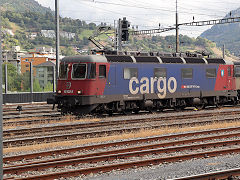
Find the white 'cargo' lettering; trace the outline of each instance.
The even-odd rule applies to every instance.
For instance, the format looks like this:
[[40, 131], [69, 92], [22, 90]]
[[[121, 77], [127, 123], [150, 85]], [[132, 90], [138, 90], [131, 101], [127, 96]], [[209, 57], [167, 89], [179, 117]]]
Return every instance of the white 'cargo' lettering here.
[[[136, 77], [134, 77], [130, 79], [129, 84], [129, 90], [131, 94], [138, 94], [139, 92], [142, 94], [151, 93], [155, 93], [154, 90], [155, 84], [157, 84], [157, 93], [158, 97], [162, 99], [166, 97], [167, 91], [167, 90], [171, 93], [172, 93], [176, 92], [177, 86], [177, 82], [175, 78], [174, 77], [170, 77], [167, 81], [166, 77], [155, 78], [151, 77], [150, 80], [146, 77], [142, 77], [140, 80], [140, 84], [139, 81]], [[135, 82], [135, 89], [133, 89], [133, 85]]]
[[129, 89], [130, 93], [135, 95], [136, 94], [139, 92], [139, 87], [136, 87], [135, 91], [134, 89], [133, 91], [133, 82], [136, 82], [134, 83], [139, 84], [139, 80], [135, 77], [134, 77], [130, 79], [129, 84]]

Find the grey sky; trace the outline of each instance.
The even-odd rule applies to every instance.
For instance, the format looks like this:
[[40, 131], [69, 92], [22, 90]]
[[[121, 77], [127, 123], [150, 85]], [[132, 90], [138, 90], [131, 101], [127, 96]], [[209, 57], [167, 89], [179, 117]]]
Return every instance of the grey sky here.
[[[159, 24], [163, 27], [173, 26], [175, 24], [175, 20], [176, 0], [60, 0], [60, 14], [64, 16], [81, 19], [87, 22], [94, 22], [98, 24], [102, 22], [113, 25], [115, 20], [126, 16], [133, 26], [138, 25], [140, 29], [147, 29], [158, 28]], [[194, 16], [195, 21], [215, 19], [218, 19], [223, 17], [232, 10], [234, 10], [240, 7], [240, 0], [221, 0], [223, 1], [215, 0], [178, 0], [178, 4], [179, 20], [180, 23], [187, 22], [191, 22]], [[205, 30], [211, 27], [208, 26], [206, 27], [180, 27], [180, 33], [194, 37], [198, 36]], [[54, 10], [54, 6], [55, 0], [36, 0], [41, 4]], [[162, 35], [174, 34], [174, 32], [170, 32], [169, 33], [165, 33]]]

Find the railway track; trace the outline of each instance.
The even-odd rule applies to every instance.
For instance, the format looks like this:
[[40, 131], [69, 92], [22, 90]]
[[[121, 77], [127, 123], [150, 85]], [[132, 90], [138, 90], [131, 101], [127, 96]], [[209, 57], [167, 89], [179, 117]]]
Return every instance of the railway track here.
[[49, 116], [45, 116], [43, 115], [38, 118], [36, 118], [36, 115], [34, 119], [30, 118], [16, 119], [7, 119], [9, 120], [5, 119], [3, 122], [3, 126], [16, 126], [33, 125], [44, 124], [56, 122], [61, 122], [62, 120], [61, 116], [57, 113], [55, 114], [51, 114], [50, 118]]
[[[189, 118], [185, 121], [179, 119], [175, 122], [171, 121], [165, 122], [161, 120], [159, 124], [155, 125], [150, 124], [143, 126], [144, 125], [138, 126], [140, 125], [132, 124], [135, 125], [127, 128], [125, 123], [123, 127], [113, 127], [112, 129], [113, 124], [110, 124], [113, 122], [109, 122], [105, 124], [103, 130], [99, 130], [99, 124], [89, 123], [96, 128], [86, 130], [81, 132], [80, 133], [77, 127], [76, 128], [77, 124], [72, 124], [68, 126], [66, 125], [54, 126], [46, 127], [46, 129], [42, 128], [44, 127], [37, 128], [17, 129], [4, 131], [4, 139], [3, 143], [4, 147], [10, 147], [27, 145], [39, 143], [43, 142], [46, 143], [61, 141], [68, 140], [72, 140], [81, 139], [85, 138], [98, 137], [115, 134], [120, 133], [133, 132], [138, 131], [142, 129], [156, 129], [168, 127], [182, 127], [191, 126], [202, 125], [215, 122], [222, 122], [239, 121], [239, 118], [233, 117], [228, 118], [224, 118], [212, 120], [213, 119], [201, 120], [203, 119], [193, 121], [189, 121]], [[40, 137], [38, 134], [37, 136], [21, 137], [29, 132], [33, 132], [35, 135], [38, 130], [40, 131]], [[51, 135], [42, 136], [42, 132], [46, 131], [53, 131], [56, 133]], [[81, 123], [77, 125], [81, 129], [89, 127], [90, 126], [85, 126]], [[58, 133], [62, 130], [66, 131], [67, 129], [70, 130], [70, 133]], [[139, 121], [136, 118], [134, 121], [135, 122]], [[15, 135], [14, 137], [18, 136], [17, 138], [13, 138], [13, 135]], [[111, 128], [106, 129], [105, 127], [111, 127]], [[78, 131], [76, 134], [76, 129]], [[118, 120], [118, 124], [120, 123]], [[8, 139], [5, 138], [8, 137]], [[128, 125], [129, 127], [129, 122]]]
[[[32, 159], [40, 157], [57, 155], [68, 152], [69, 153], [71, 152], [82, 151], [105, 148], [117, 146], [129, 145], [142, 143], [160, 141], [178, 138], [184, 138], [193, 136], [206, 135], [213, 133], [221, 133], [225, 132], [226, 133], [231, 132], [240, 131], [240, 127], [234, 127], [230, 128], [226, 128], [211, 130], [192, 132], [181, 134], [177, 134], [161, 136], [146, 138], [142, 138], [138, 139], [121, 141], [117, 142], [102, 144], [86, 146], [74, 148], [57, 150], [51, 151], [42, 152], [38, 153], [34, 153], [22, 155], [6, 157], [3, 159], [4, 163], [14, 161], [18, 161], [22, 159]], [[220, 135], [222, 136], [210, 137], [212, 138], [206, 137], [209, 139], [220, 138], [228, 138], [232, 137], [237, 136], [240, 134], [238, 133], [232, 133], [234, 134]], [[205, 139], [203, 138], [199, 138], [201, 139], [194, 139], [194, 141], [200, 141]], [[179, 142], [174, 142], [175, 145], [179, 144], [177, 143]], [[178, 143], [181, 144], [182, 142]]]
[[[32, 105], [31, 105], [29, 111], [26, 107], [19, 115], [19, 112], [14, 109], [17, 105], [14, 105], [14, 108], [11, 108], [11, 112], [8, 112], [8, 114], [3, 114], [4, 125], [12, 126], [17, 125], [22, 125], [37, 124], [47, 122], [55, 121], [54, 117], [61, 117], [61, 113], [56, 110], [49, 110], [53, 107], [45, 104], [41, 106], [38, 106], [37, 108]], [[240, 112], [240, 108], [238, 107], [231, 107], [231, 109], [235, 114], [239, 114]], [[40, 120], [27, 120], [27, 118], [32, 118], [35, 117], [42, 117], [44, 118]], [[157, 114], [172, 114], [172, 110], [170, 111], [165, 111]], [[209, 112], [213, 111], [215, 111], [210, 108], [203, 111], [207, 114], [209, 114]], [[113, 117], [115, 118], [122, 117], [122, 115], [116, 114]], [[192, 112], [192, 110], [186, 109], [182, 112], [189, 113], [187, 112]], [[224, 107], [223, 109], [227, 111], [228, 109], [229, 111], [229, 107]], [[140, 112], [141, 115], [146, 115], [146, 112]], [[222, 115], [226, 114], [226, 112], [221, 112], [218, 114], [222, 114]], [[132, 115], [128, 115], [128, 117], [135, 116], [133, 113]], [[86, 116], [90, 118], [94, 118], [94, 116]], [[101, 116], [97, 116], [97, 118], [102, 118]], [[21, 120], [21, 119], [25, 119], [26, 120]], [[50, 118], [46, 118], [48, 117], [52, 117]], [[228, 113], [230, 113], [231, 112], [227, 112]], [[102, 116], [105, 117], [107, 116]], [[53, 118], [52, 120], [50, 119]]]
[[[58, 112], [55, 110], [48, 111], [53, 108], [52, 107], [52, 106], [45, 103], [35, 103], [33, 104], [23, 104], [5, 105], [3, 107], [3, 119], [6, 120], [10, 119], [23, 118], [41, 116], [45, 116], [49, 115], [56, 114], [60, 115], [60, 112]], [[20, 106], [22, 107], [22, 110], [20, 111], [17, 110], [17, 107]]]
[[[37, 133], [59, 131], [70, 130], [74, 130], [86, 128], [93, 128], [109, 126], [115, 126], [121, 124], [127, 125], [130, 124], [157, 122], [161, 122], [166, 121], [164, 122], [175, 120], [177, 121], [182, 120], [201, 118], [212, 117], [223, 116], [232, 116], [240, 114], [239, 110], [235, 111], [215, 112], [214, 111], [202, 113], [193, 113], [195, 114], [190, 113], [178, 114], [179, 115], [172, 114], [165, 116], [154, 115], [141, 117], [137, 116], [131, 116], [124, 119], [120, 118], [110, 119], [101, 120], [92, 122], [82, 123], [60, 124], [49, 126], [34, 127], [28, 128], [9, 129], [3, 131], [4, 135], [5, 138], [9, 136], [16, 136], [18, 135], [23, 136], [24, 134], [28, 134], [32, 132]], [[44, 119], [38, 119], [18, 121], [6, 121], [5, 120], [4, 125], [8, 125], [15, 122], [18, 124], [19, 123], [27, 124], [25, 123], [31, 124], [36, 122], [41, 123], [46, 122], [50, 123], [52, 121], [56, 122], [56, 120], [60, 122], [61, 118], [57, 116], [53, 117]], [[231, 117], [228, 119], [232, 121]], [[227, 118], [224, 119], [228, 120]], [[175, 122], [170, 122], [173, 123]]]
[[[62, 153], [66, 153], [78, 151], [97, 149], [105, 147], [112, 147], [125, 146], [123, 148], [112, 150], [108, 150], [97, 152], [52, 159], [34, 161], [23, 164], [17, 164], [10, 166], [4, 166], [4, 172], [5, 176], [13, 178], [16, 173], [20, 175], [30, 171], [42, 171], [50, 168], [59, 168], [64, 169], [60, 172], [48, 173], [19, 179], [51, 179], [65, 177], [78, 176], [82, 174], [86, 174], [110, 171], [116, 169], [122, 169], [135, 168], [141, 166], [145, 166], [154, 165], [162, 163], [182, 161], [197, 158], [205, 158], [234, 153], [240, 153], [240, 132], [233, 132], [240, 129], [238, 128], [227, 128], [225, 129], [220, 129], [179, 134], [149, 138], [145, 138], [133, 140], [88, 146], [70, 149], [55, 151], [51, 151], [26, 155], [4, 158], [4, 163], [10, 163], [14, 161], [18, 161], [25, 158], [29, 159], [39, 157], [50, 156], [54, 154], [55, 156]], [[139, 143], [150, 142], [155, 142], [152, 144], [139, 145]], [[181, 137], [188, 137], [188, 139], [180, 140], [174, 140]], [[66, 168], [65, 167], [74, 166], [79, 168], [70, 169]], [[208, 136], [196, 138], [197, 135], [202, 135], [204, 134]], [[135, 147], [128, 147], [129, 144], [135, 144]], [[215, 133], [222, 133], [225, 132], [225, 134], [220, 134], [216, 135]], [[167, 139], [167, 142], [160, 142]], [[119, 160], [123, 161], [119, 164]]]

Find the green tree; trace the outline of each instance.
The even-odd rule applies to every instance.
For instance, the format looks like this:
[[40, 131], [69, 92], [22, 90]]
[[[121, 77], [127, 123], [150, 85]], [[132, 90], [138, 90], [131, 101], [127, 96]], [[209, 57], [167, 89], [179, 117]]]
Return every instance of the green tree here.
[[45, 93], [46, 92], [50, 92], [51, 91], [52, 93], [53, 89], [53, 84], [50, 82], [49, 81], [45, 87], [44, 88]]
[[[7, 77], [8, 87], [8, 91], [20, 91], [21, 89], [21, 82], [22, 78], [18, 72], [17, 73], [17, 69], [13, 64], [7, 63]], [[2, 66], [3, 78], [3, 82], [5, 85], [5, 67], [6, 63], [5, 62]]]
[[72, 47], [66, 47], [68, 48], [63, 48], [61, 49], [62, 55], [67, 56], [75, 55], [75, 53]]
[[28, 72], [26, 72], [22, 74], [22, 91], [25, 92], [29, 92], [30, 90], [30, 73]]
[[41, 92], [44, 90], [40, 87], [39, 80], [38, 79], [34, 79], [33, 86], [33, 91], [36, 92]]

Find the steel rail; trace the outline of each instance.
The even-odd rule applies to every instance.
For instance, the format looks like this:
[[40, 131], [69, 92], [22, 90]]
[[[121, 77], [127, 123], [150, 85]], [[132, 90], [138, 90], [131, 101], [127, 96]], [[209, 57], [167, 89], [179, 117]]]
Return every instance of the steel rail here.
[[3, 120], [5, 121], [10, 119], [14, 119], [16, 120], [22, 118], [38, 117], [46, 117], [59, 116], [60, 114], [60, 112], [43, 113], [41, 113], [37, 112], [39, 113], [35, 114], [37, 113], [33, 114], [25, 114], [17, 115], [3, 116]]
[[89, 137], [87, 138], [95, 137], [106, 136], [106, 134], [110, 135], [112, 134], [121, 133], [134, 132], [138, 131], [142, 129], [156, 129], [168, 127], [182, 127], [198, 125], [202, 125], [208, 123], [218, 122], [235, 121], [239, 120], [238, 118], [228, 119], [222, 118], [224, 119], [218, 120], [212, 120], [196, 121], [177, 123], [165, 124], [146, 126], [126, 128], [119, 128], [115, 129], [98, 131], [74, 133], [70, 134], [62, 134], [45, 136], [31, 137], [15, 139], [4, 140], [3, 143], [4, 147], [6, 148], [10, 146], [12, 147], [17, 146], [22, 146], [32, 144], [38, 142], [46, 142], [44, 143], [55, 142], [65, 140], [74, 140]]
[[[154, 149], [161, 148], [165, 148], [167, 147], [181, 145], [185, 145], [185, 146], [179, 147], [174, 148], [170, 148], [170, 151], [166, 149], [161, 149], [159, 153], [166, 152], [170, 152], [174, 151], [183, 150], [190, 148], [191, 150], [196, 149], [205, 148], [214, 146], [214, 147], [230, 145], [236, 145], [240, 143], [240, 140], [235, 140], [220, 142], [208, 143], [197, 145], [186, 146], [187, 143], [188, 144], [189, 144], [197, 142], [201, 142], [211, 140], [212, 140], [235, 137], [240, 137], [240, 133], [237, 133], [233, 134], [229, 134], [199, 138], [185, 140], [168, 142], [149, 145], [144, 145], [136, 147], [127, 148], [115, 150], [100, 152], [93, 153], [75, 156], [53, 159], [27, 163], [23, 164], [13, 165], [6, 167], [9, 168], [36, 164], [53, 162], [66, 160], [83, 158], [100, 156], [113, 154], [128, 153], [136, 151], [140, 151], [144, 150], [145, 151], [151, 149], [153, 150], [148, 152], [158, 153], [159, 151], [158, 150], [154, 151]], [[6, 162], [5, 158], [3, 162]], [[142, 153], [138, 153], [137, 155], [141, 154]], [[41, 157], [42, 157], [40, 153], [39, 155]]]
[[[33, 105], [31, 106], [22, 106], [23, 110], [23, 111], [34, 110], [39, 110], [40, 108], [43, 109], [48, 109], [53, 107], [49, 105], [43, 105], [41, 106], [37, 105]], [[3, 112], [9, 112], [14, 111], [12, 112], [16, 111], [16, 107], [19, 105], [16, 105], [12, 107], [3, 108]]]
[[[131, 140], [127, 140], [109, 143], [103, 143], [94, 145], [84, 146], [74, 148], [55, 150], [28, 154], [5, 157], [4, 158], [4, 163], [8, 162], [21, 160], [24, 159], [32, 159], [38, 157], [50, 156], [57, 155], [68, 152], [68, 153], [72, 152], [88, 150], [104, 148], [118, 146], [129, 145], [148, 142], [155, 141], [167, 140], [176, 138], [189, 137], [199, 135], [203, 135], [216, 133], [229, 132], [239, 131], [240, 127], [232, 127], [233, 128], [212, 129], [214, 130], [197, 131], [193, 132], [183, 133], [168, 135], [158, 136], [146, 138], [135, 139]], [[218, 136], [223, 138], [226, 137], [238, 136], [238, 133], [232, 133], [234, 134], [229, 134]], [[204, 138], [197, 138], [199, 139], [193, 139], [196, 141]], [[177, 143], [179, 142], [174, 142], [175, 145], [179, 144]]]
[[[59, 131], [63, 131], [75, 129], [90, 128], [101, 127], [108, 126], [119, 125], [119, 123], [124, 124], [132, 124], [136, 123], [153, 122], [162, 121], [173, 120], [174, 117], [176, 120], [180, 120], [194, 118], [199, 118], [208, 117], [211, 115], [216, 115], [211, 113], [207, 113], [205, 114], [197, 114], [181, 115], [183, 116], [176, 115], [164, 117], [160, 117], [140, 118], [135, 118], [127, 119], [121, 120], [123, 119], [118, 120], [104, 121], [93, 122], [83, 123], [75, 123], [69, 124], [48, 126], [42, 127], [37, 127], [25, 128], [11, 129], [5, 130], [3, 131], [4, 137], [9, 136], [25, 135], [32, 132], [36, 133], [41, 132], [46, 132]], [[232, 112], [227, 112], [221, 113], [217, 113], [217, 115], [232, 115]], [[240, 111], [238, 111], [237, 114], [240, 114]], [[233, 115], [236, 115], [236, 111], [235, 114]]]
[[61, 122], [62, 120], [60, 116], [58, 115], [52, 115], [51, 118], [47, 117], [40, 119], [23, 120], [14, 120], [12, 121], [8, 120], [10, 121], [5, 120], [3, 123], [3, 126], [7, 126], [20, 125], [30, 125], [37, 124], [50, 123], [51, 121], [55, 122], [53, 121], [59, 122], [57, 121]]
[[[232, 153], [238, 153], [240, 152], [240, 148], [231, 148], [233, 149], [228, 149], [215, 151], [211, 151], [198, 153], [188, 154], [183, 155], [175, 156], [160, 158], [149, 159], [145, 160], [132, 162], [117, 164], [108, 165], [104, 166], [83, 169], [73, 170], [65, 172], [61, 172], [55, 173], [36, 176], [33, 176], [25, 178], [18, 178], [22, 180], [33, 179], [37, 179], [42, 178], [40, 179], [58, 178], [75, 176], [79, 176], [80, 174], [84, 174], [84, 175], [92, 173], [105, 172], [107, 172], [116, 169], [124, 169], [133, 168], [141, 166], [156, 165], [162, 163], [173, 162], [192, 159], [195, 158], [199, 158], [214, 157], [218, 155], [224, 155]], [[98, 157], [98, 162], [101, 158], [101, 161], [108, 161], [114, 159], [113, 155], [109, 155], [111, 156], [104, 156]], [[35, 167], [37, 171], [44, 169], [52, 165], [48, 164], [44, 164], [44, 167]], [[71, 159], [68, 163], [67, 160], [64, 164], [76, 164], [77, 162], [72, 160]], [[89, 163], [93, 163], [95, 157], [91, 158], [87, 158]], [[114, 156], [119, 157], [122, 155], [123, 159], [125, 157], [123, 154], [119, 154]], [[22, 171], [24, 170], [19, 170], [21, 171], [15, 169], [14, 173], [18, 173]], [[12, 170], [4, 169], [4, 173], [7, 173]], [[58, 162], [58, 166], [62, 166], [63, 162]], [[78, 162], [79, 162], [82, 161], [87, 162], [87, 161], [83, 159], [79, 159]], [[30, 167], [26, 166], [22, 168], [28, 169]]]
[[[184, 151], [188, 150], [189, 151], [196, 150], [204, 148], [212, 147], [216, 147], [230, 145], [236, 145], [240, 144], [240, 140], [232, 140], [230, 141], [219, 142], [200, 144], [175, 147], [165, 148], [160, 148], [147, 150], [143, 148], [142, 149], [141, 151], [135, 151], [122, 153], [118, 153], [114, 154], [115, 150], [114, 152], [109, 151], [109, 154], [105, 155], [87, 156], [89, 157], [82, 158], [81, 156], [75, 158], [63, 160], [58, 160], [54, 161], [54, 160], [39, 162], [24, 164], [16, 166], [14, 166], [4, 167], [4, 174], [13, 174], [14, 172], [21, 173], [19, 172], [34, 171], [38, 171], [43, 169], [52, 168], [57, 168], [66, 166], [74, 164], [74, 165], [78, 164], [87, 163], [94, 163], [102, 161], [112, 161], [118, 159], [126, 159], [126, 158], [143, 156], [153, 154], [171, 153], [176, 152]], [[208, 155], [204, 156], [208, 158]], [[238, 147], [239, 151], [240, 153], [240, 147], [239, 149]]]

